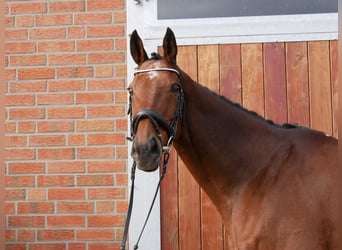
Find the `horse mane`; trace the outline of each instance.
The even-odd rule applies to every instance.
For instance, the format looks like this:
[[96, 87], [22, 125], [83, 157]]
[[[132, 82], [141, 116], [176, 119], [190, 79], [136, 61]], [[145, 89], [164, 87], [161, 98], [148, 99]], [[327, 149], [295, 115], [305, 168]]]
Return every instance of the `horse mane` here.
[[249, 114], [273, 126], [274, 126], [286, 129], [291, 129], [296, 128], [299, 126], [295, 124], [285, 123], [281, 125], [280, 125], [269, 119], [266, 119], [257, 113], [253, 111], [247, 109], [241, 106], [240, 104], [232, 102], [232, 101], [223, 96], [216, 93], [212, 91], [206, 87], [199, 84], [201, 86], [216, 97], [222, 100], [226, 103], [232, 106]]
[[[200, 84], [198, 84], [207, 90], [209, 92], [215, 96], [219, 98], [228, 104], [233, 106], [236, 108], [248, 113], [248, 114], [253, 115], [253, 116], [266, 122], [271, 125], [282, 128], [289, 129], [297, 128], [299, 126], [295, 124], [285, 123], [281, 125], [278, 124], [269, 119], [266, 119], [255, 112], [244, 108], [239, 104], [237, 103], [235, 103], [223, 96], [216, 93], [212, 91], [206, 87]], [[156, 52], [152, 52], [151, 54], [151, 58], [148, 59], [150, 60], [159, 60], [163, 58], [160, 54]]]

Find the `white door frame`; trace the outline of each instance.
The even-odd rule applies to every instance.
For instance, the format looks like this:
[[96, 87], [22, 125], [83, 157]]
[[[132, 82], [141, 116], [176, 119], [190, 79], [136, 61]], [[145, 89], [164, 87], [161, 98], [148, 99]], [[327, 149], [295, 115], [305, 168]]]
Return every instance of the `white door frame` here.
[[[132, 81], [134, 70], [136, 66], [130, 55], [129, 48], [129, 36], [132, 31], [136, 29], [143, 40], [146, 50], [148, 54], [157, 50], [157, 46], [162, 44], [161, 43], [167, 27], [172, 28], [177, 38], [177, 45], [233, 43], [243, 43], [289, 41], [333, 40], [338, 38], [338, 27], [337, 29], [338, 18], [337, 14], [288, 15], [284, 16], [245, 17], [229, 18], [216, 18], [165, 20], [157, 20], [157, 0], [139, 0], [140, 4], [135, 4], [135, 0], [127, 0], [127, 31], [128, 35], [127, 44], [127, 70], [128, 74], [127, 79], [128, 83]], [[130, 249], [132, 249], [139, 235], [148, 211], [150, 207], [155, 189], [159, 179], [159, 172], [147, 173], [137, 170], [135, 185], [135, 196], [129, 234]], [[161, 249], [160, 226], [160, 197], [158, 196], [154, 208], [139, 245], [139, 249], [146, 249], [157, 250]], [[132, 165], [132, 160], [129, 156], [128, 163], [128, 167]], [[129, 143], [129, 152], [131, 148], [131, 144]]]

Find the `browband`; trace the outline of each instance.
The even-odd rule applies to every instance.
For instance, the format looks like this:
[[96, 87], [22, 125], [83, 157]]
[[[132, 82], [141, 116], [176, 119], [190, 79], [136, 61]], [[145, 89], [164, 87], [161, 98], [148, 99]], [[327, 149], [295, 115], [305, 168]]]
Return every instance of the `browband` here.
[[179, 77], [181, 76], [179, 71], [173, 68], [169, 68], [165, 67], [166, 68], [158, 68], [148, 69], [136, 70], [134, 73], [134, 75], [141, 73], [144, 73], [154, 71], [170, 71], [176, 73]]

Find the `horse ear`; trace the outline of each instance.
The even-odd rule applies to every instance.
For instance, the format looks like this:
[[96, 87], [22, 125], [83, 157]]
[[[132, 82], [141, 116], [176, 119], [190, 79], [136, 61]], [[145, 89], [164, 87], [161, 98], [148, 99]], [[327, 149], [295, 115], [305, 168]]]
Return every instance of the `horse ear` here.
[[164, 57], [168, 62], [172, 64], [176, 64], [177, 48], [176, 40], [175, 36], [173, 32], [170, 28], [167, 28], [167, 30], [163, 40], [163, 45]]
[[135, 29], [131, 35], [130, 42], [130, 51], [133, 58], [136, 63], [136, 64], [140, 65], [141, 64], [148, 59], [148, 57], [143, 45], [143, 43], [136, 30]]

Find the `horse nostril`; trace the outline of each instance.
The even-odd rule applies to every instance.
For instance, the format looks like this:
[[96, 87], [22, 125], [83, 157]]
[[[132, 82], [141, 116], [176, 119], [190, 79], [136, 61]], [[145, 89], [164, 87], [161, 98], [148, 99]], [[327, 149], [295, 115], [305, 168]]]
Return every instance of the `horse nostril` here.
[[161, 150], [157, 140], [153, 137], [151, 137], [148, 141], [147, 143], [141, 144], [137, 142], [134, 142], [132, 146], [132, 153], [136, 155], [156, 154], [160, 154]]
[[153, 137], [150, 139], [150, 152], [153, 153], [159, 154], [160, 150], [157, 140]]

